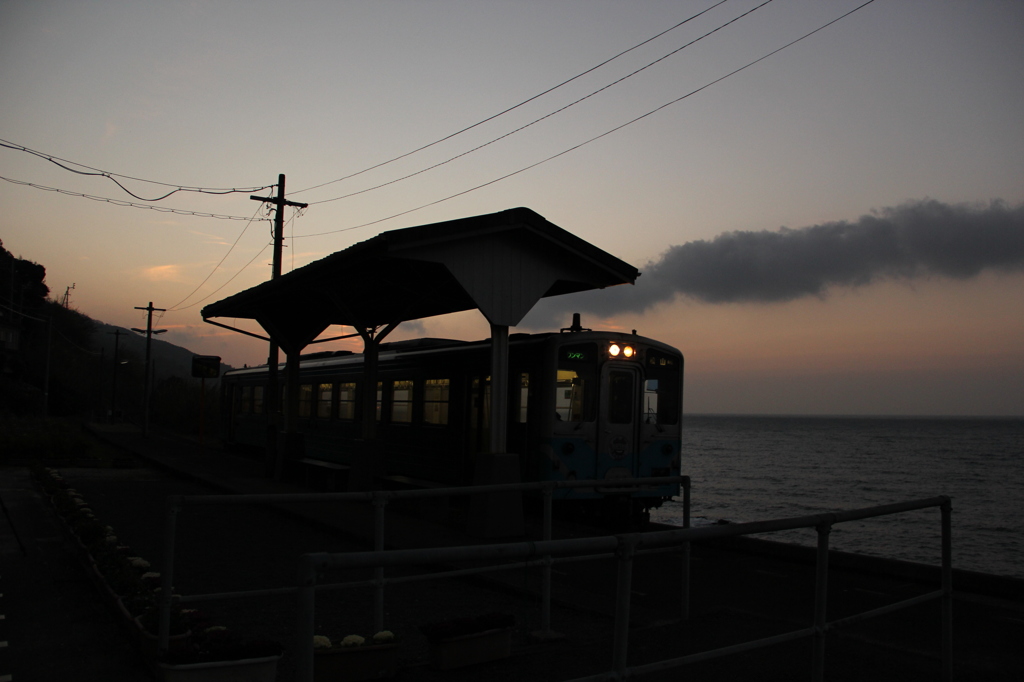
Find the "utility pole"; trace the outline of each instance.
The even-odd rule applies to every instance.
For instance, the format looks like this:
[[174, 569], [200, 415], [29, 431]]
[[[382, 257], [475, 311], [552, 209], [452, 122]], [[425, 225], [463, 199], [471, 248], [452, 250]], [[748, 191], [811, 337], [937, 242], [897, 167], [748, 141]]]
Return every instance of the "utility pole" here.
[[[278, 454], [278, 431], [280, 415], [280, 398], [278, 370], [279, 360], [279, 347], [276, 341], [271, 340], [269, 345], [268, 366], [268, 389], [265, 398], [265, 408], [267, 412], [267, 474], [280, 477], [282, 469]], [[272, 270], [272, 279], [280, 278], [283, 242], [284, 206], [306, 208], [309, 204], [289, 201], [285, 200], [285, 174], [279, 174], [276, 197], [263, 197], [250, 195], [250, 199], [275, 205], [274, 234], [274, 244]]]
[[153, 307], [153, 303], [150, 301], [147, 307], [134, 307], [138, 310], [145, 310], [148, 312], [146, 329], [132, 328], [135, 332], [146, 334], [145, 370], [144, 387], [144, 407], [143, 434], [148, 436], [149, 426], [150, 402], [151, 380], [151, 341], [154, 334], [166, 333], [166, 329], [152, 330], [152, 319], [154, 311], [166, 312], [166, 309], [157, 309]]
[[62, 305], [65, 309], [69, 309], [70, 297], [70, 290], [76, 289], [76, 284], [74, 283], [68, 287], [67, 287], [63, 298]]

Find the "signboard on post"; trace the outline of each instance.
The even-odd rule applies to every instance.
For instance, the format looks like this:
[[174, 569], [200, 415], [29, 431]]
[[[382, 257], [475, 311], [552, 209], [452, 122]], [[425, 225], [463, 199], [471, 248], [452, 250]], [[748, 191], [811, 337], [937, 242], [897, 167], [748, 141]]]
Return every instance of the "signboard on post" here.
[[192, 361], [192, 370], [191, 375], [195, 378], [219, 378], [221, 357], [219, 356], [193, 356]]

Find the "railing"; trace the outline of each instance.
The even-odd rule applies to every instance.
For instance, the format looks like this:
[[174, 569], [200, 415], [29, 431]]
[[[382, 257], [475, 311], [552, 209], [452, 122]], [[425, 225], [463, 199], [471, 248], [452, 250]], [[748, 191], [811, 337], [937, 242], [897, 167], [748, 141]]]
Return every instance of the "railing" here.
[[[827, 632], [871, 618], [936, 599], [942, 599], [942, 678], [952, 681], [952, 592], [950, 500], [944, 497], [786, 519], [590, 538], [496, 544], [480, 546], [326, 554], [304, 554], [299, 561], [298, 618], [296, 629], [299, 682], [310, 682], [313, 678], [313, 648], [316, 578], [318, 571], [328, 568], [388, 567], [432, 562], [443, 563], [480, 560], [515, 560], [529, 563], [540, 557], [547, 561], [552, 557], [565, 558], [597, 553], [613, 553], [618, 563], [618, 573], [613, 641], [612, 670], [600, 674], [576, 679], [571, 682], [596, 682], [600, 680], [622, 680], [677, 668], [693, 663], [808, 637], [813, 638], [812, 680], [821, 681], [824, 673], [825, 636]], [[689, 542], [811, 527], [818, 533], [814, 617], [808, 627], [773, 636], [685, 656], [632, 667], [627, 666], [627, 652], [633, 557], [645, 548], [688, 547]], [[941, 507], [942, 547], [942, 578], [939, 590], [830, 622], [826, 620], [826, 605], [828, 566], [828, 539], [832, 526], [839, 523], [922, 509]]]
[[[294, 586], [269, 589], [173, 596], [177, 526], [177, 514], [186, 505], [218, 505], [353, 502], [370, 502], [374, 508], [374, 555], [385, 551], [385, 510], [390, 501], [410, 499], [516, 492], [539, 491], [543, 496], [542, 542], [550, 542], [552, 538], [552, 500], [555, 489], [602, 488], [609, 486], [608, 480], [586, 480], [582, 481], [552, 481], [450, 488], [334, 493], [254, 494], [168, 496], [166, 502], [158, 639], [159, 652], [166, 652], [169, 642], [171, 604], [176, 597], [179, 602], [196, 602], [227, 598], [294, 594], [300, 589]], [[384, 628], [384, 600], [386, 584], [402, 582], [407, 579], [385, 580], [382, 566], [375, 566], [374, 578], [365, 582], [318, 585], [319, 589], [354, 587], [373, 587], [375, 591], [374, 606], [374, 628], [378, 631]], [[654, 487], [678, 484], [683, 488], [684, 528], [689, 526], [690, 480], [687, 475], [630, 479], [615, 479], [615, 489]], [[551, 557], [542, 557], [525, 565], [542, 567], [541, 632], [551, 632]], [[689, 548], [686, 544], [681, 578], [682, 586], [681, 612], [684, 619], [689, 616]], [[436, 573], [418, 579], [437, 579], [507, 569], [508, 565], [479, 567]], [[423, 549], [410, 551], [430, 552], [435, 550]]]

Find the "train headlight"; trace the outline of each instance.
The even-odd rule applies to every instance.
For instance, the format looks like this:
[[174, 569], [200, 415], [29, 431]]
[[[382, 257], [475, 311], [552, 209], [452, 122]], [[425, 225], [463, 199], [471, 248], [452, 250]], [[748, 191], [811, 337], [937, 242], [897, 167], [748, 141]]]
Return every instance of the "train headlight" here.
[[622, 352], [620, 346], [614, 343], [609, 346], [609, 353], [611, 357], [616, 357]]
[[623, 349], [623, 356], [626, 358], [632, 358], [635, 353], [634, 347], [629, 346], [625, 346]]

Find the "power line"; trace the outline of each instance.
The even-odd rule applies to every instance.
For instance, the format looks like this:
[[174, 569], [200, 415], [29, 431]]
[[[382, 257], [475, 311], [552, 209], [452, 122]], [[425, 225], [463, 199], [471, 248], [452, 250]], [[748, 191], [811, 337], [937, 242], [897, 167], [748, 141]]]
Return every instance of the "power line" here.
[[554, 116], [618, 84], [696, 43], [730, 25], [772, 2], [774, 0], [763, 0], [765, 1], [744, 13], [636, 70], [570, 103], [509, 132], [469, 150], [441, 162], [399, 178], [372, 187], [329, 199], [309, 203], [312, 205], [331, 202], [351, 197], [381, 188], [424, 173], [456, 160], [524, 130], [529, 127]]
[[349, 179], [407, 157], [453, 138], [523, 106], [559, 88], [592, 72], [618, 58], [646, 44], [699, 17], [728, 0], [720, 0], [719, 2], [663, 31], [617, 54], [582, 72], [523, 101], [498, 113], [428, 144], [385, 161], [340, 178], [303, 189], [292, 193], [296, 194], [322, 187]]
[[118, 206], [153, 210], [160, 212], [220, 219], [246, 221], [251, 219], [245, 217], [190, 211], [160, 206], [141, 204], [122, 200], [103, 197], [65, 190], [0, 176], [0, 180], [19, 185], [32, 187], [37, 189], [69, 195], [112, 204]]
[[203, 298], [189, 305], [174, 309], [173, 312], [176, 312], [194, 307], [207, 300], [220, 291], [229, 284], [240, 274], [245, 270], [262, 255], [271, 244], [267, 242], [263, 247], [246, 265], [241, 268], [230, 278], [226, 282]]
[[242, 237], [260, 212], [264, 209], [264, 205], [260, 205], [238, 235], [232, 245], [213, 269], [196, 288], [180, 301], [169, 308], [170, 311], [176, 311], [178, 307], [192, 296], [212, 277], [235, 248]]
[[855, 8], [790, 42], [702, 86], [622, 124], [546, 158], [512, 172], [476, 186], [420, 206], [373, 221], [346, 228], [319, 233], [296, 236], [292, 239], [321, 236], [363, 228], [409, 214], [497, 183], [560, 157], [616, 132], [696, 94], [748, 68], [817, 33], [873, 3], [876, 0], [868, 0]]
[[[7, 140], [0, 139], [0, 146], [10, 149], [27, 153], [51, 162], [60, 167], [71, 172], [82, 175], [104, 177], [112, 181], [125, 192], [138, 200], [152, 202], [162, 200], [178, 192], [191, 192], [220, 195], [235, 193], [247, 193], [268, 188], [270, 186], [239, 188], [208, 188], [180, 185], [149, 180], [103, 170], [41, 152]], [[147, 199], [132, 192], [115, 178], [121, 178], [168, 187], [174, 187], [172, 191], [153, 199]], [[70, 164], [89, 170], [83, 171], [64, 164]]]

